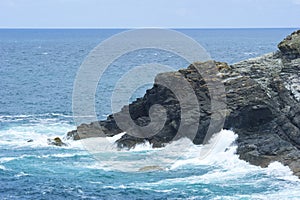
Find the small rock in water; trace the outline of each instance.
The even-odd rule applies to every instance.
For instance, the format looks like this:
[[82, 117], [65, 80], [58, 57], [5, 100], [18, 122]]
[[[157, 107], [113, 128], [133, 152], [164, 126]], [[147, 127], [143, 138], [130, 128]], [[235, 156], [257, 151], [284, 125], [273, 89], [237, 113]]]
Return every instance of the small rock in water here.
[[62, 141], [59, 137], [57, 137], [53, 139], [47, 139], [49, 145], [62, 146], [67, 146], [67, 144], [63, 142]]
[[33, 139], [29, 139], [29, 140], [26, 141], [28, 142], [33, 142]]

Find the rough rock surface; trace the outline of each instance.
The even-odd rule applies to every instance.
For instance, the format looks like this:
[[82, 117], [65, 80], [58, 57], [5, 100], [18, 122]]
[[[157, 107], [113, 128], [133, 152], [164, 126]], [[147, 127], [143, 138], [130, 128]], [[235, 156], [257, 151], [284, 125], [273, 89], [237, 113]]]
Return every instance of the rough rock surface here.
[[[296, 31], [281, 42], [278, 46], [280, 51], [230, 65], [216, 61], [208, 62], [218, 69], [218, 76], [224, 84], [226, 92], [226, 109], [219, 111], [226, 114], [226, 119], [223, 128], [235, 131], [238, 135], [237, 143], [238, 147], [237, 152], [241, 159], [245, 160], [252, 164], [265, 167], [274, 161], [278, 161], [290, 167], [296, 175], [300, 177], [300, 56], [300, 31]], [[167, 119], [163, 128], [158, 134], [150, 137], [136, 137], [126, 134], [117, 141], [119, 147], [133, 148], [137, 143], [148, 141], [155, 147], [162, 147], [174, 139], [181, 122], [181, 108], [178, 100], [172, 92], [167, 88], [155, 83], [153, 87], [146, 92], [145, 96], [126, 106], [116, 115], [121, 115], [129, 110], [132, 118], [137, 125], [146, 126], [150, 123], [149, 108], [155, 104], [163, 105], [167, 114]], [[202, 144], [212, 119], [211, 100], [206, 83], [194, 66], [205, 68], [208, 63], [196, 63], [187, 68], [174, 72], [159, 74], [157, 78], [169, 78], [184, 77], [191, 85], [198, 99], [200, 112], [200, 118], [188, 118], [186, 123], [191, 125], [198, 124], [198, 130], [196, 136], [191, 138], [195, 144]], [[107, 120], [80, 125], [76, 130], [69, 132], [67, 136], [76, 140], [91, 137], [97, 137], [101, 135], [112, 136], [125, 131], [129, 134], [130, 130], [121, 130], [117, 125], [114, 119], [114, 115], [110, 115]], [[214, 132], [220, 131], [220, 126], [215, 126]], [[190, 113], [195, 111], [192, 107], [187, 109]], [[188, 125], [185, 129], [188, 133]]]
[[300, 58], [300, 30], [298, 30], [287, 37], [280, 43], [279, 43], [278, 47], [283, 55], [289, 59], [293, 59]]

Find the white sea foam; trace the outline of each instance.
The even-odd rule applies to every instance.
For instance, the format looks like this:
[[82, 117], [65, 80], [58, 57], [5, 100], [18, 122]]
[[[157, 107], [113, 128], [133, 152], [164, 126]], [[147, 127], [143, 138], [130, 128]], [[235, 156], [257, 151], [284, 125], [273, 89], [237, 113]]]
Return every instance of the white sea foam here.
[[[74, 166], [107, 170], [114, 170], [128, 172], [135, 172], [151, 170], [165, 170], [176, 171], [181, 169], [198, 167], [209, 168], [209, 171], [194, 175], [181, 178], [171, 178], [153, 182], [147, 182], [141, 183], [137, 186], [130, 184], [123, 186], [131, 188], [139, 187], [141, 189], [150, 190], [158, 190], [159, 185], [186, 184], [195, 184], [199, 183], [214, 184], [223, 184], [240, 180], [246, 177], [262, 176], [256, 180], [246, 184], [253, 185], [265, 184], [271, 181], [268, 179], [280, 180], [284, 180], [286, 188], [295, 188], [300, 186], [300, 184], [297, 177], [293, 176], [290, 169], [277, 162], [273, 163], [267, 168], [263, 169], [259, 167], [251, 165], [244, 161], [240, 160], [235, 153], [237, 148], [234, 143], [237, 137], [232, 131], [224, 130], [217, 134], [205, 145], [195, 145], [189, 140], [185, 138], [175, 141], [163, 148], [154, 148], [148, 143], [137, 145], [134, 149], [128, 150], [119, 150], [114, 142], [126, 133], [123, 133], [110, 138], [90, 138], [85, 140], [75, 141], [69, 141], [69, 146], [65, 148], [76, 148], [80, 149], [85, 148], [89, 145], [87, 149], [94, 149], [94, 151], [86, 152], [82, 151], [78, 152], [51, 153], [44, 155], [24, 155], [17, 157], [4, 157], [0, 158], [0, 170], [7, 170], [4, 164], [17, 159], [23, 159], [29, 157], [34, 157], [40, 159], [45, 159], [53, 157], [62, 158], [71, 158], [77, 155], [82, 156], [92, 153], [97, 160], [84, 163], [74, 163]], [[33, 148], [47, 146], [47, 138], [52, 138], [57, 136], [62, 137], [70, 130], [74, 127], [66, 123], [55, 123], [46, 119], [43, 123], [15, 126], [5, 130], [0, 130], [0, 146], [21, 147], [27, 146]], [[281, 190], [278, 195], [282, 197], [288, 194], [289, 190]], [[260, 199], [266, 199], [260, 194], [253, 194], [253, 197]], [[267, 197], [275, 199], [276, 195], [268, 192]], [[299, 197], [299, 192], [294, 192], [293, 196]], [[283, 184], [279, 180], [271, 184]], [[241, 194], [240, 198], [249, 198], [249, 196], [242, 196]], [[27, 142], [28, 139], [33, 139], [33, 142]]]
[[5, 163], [16, 159], [19, 157], [1, 157], [0, 159], [0, 163]]
[[129, 150], [132, 152], [147, 151], [154, 151], [158, 149], [156, 149], [151, 146], [153, 145], [148, 142], [146, 142], [141, 144], [136, 145], [133, 149]]
[[256, 52], [244, 52], [244, 55], [248, 55], [249, 57], [249, 55], [253, 56], [254, 55], [258, 55], [258, 53]]
[[13, 176], [20, 178], [18, 177], [29, 176], [29, 174], [22, 172], [19, 173]]
[[[155, 170], [160, 169], [175, 171], [185, 167], [192, 168], [197, 167], [211, 169], [203, 174], [187, 177], [180, 178], [166, 179], [156, 182], [142, 184], [138, 187], [152, 187], [160, 185], [185, 184], [195, 184], [199, 183], [216, 184], [223, 184], [229, 182], [234, 182], [237, 180], [242, 180], [246, 177], [253, 177], [258, 176], [272, 178], [280, 180], [290, 181], [300, 186], [299, 179], [293, 175], [290, 169], [277, 162], [271, 163], [269, 167], [265, 168], [254, 166], [240, 159], [236, 153], [237, 146], [234, 143], [237, 137], [232, 131], [224, 130], [214, 136], [207, 145], [195, 145], [188, 139], [181, 139], [170, 144], [163, 148], [153, 149], [150, 144], [137, 145], [137, 147], [129, 151], [118, 151], [116, 147], [110, 148], [110, 152], [104, 152], [93, 155], [99, 160], [92, 165], [86, 167], [108, 170], [117, 170], [129, 172], [136, 172], [143, 168], [151, 170], [152, 168]], [[244, 183], [249, 185], [266, 184], [266, 178], [260, 178], [252, 182]], [[127, 186], [132, 188], [132, 185]]]
[[278, 162], [272, 162], [266, 169], [266, 173], [270, 176], [275, 177], [279, 179], [290, 181], [291, 181], [299, 182], [300, 184], [300, 179], [298, 177], [294, 176], [293, 177], [293, 173], [288, 166], [285, 166]]
[[100, 161], [94, 165], [96, 166], [88, 166], [94, 168], [100, 168], [108, 170], [133, 171], [138, 171], [144, 168], [152, 168], [157, 169], [174, 170], [181, 166], [193, 164], [197, 165], [212, 164], [220, 160], [220, 158], [225, 159], [227, 154], [234, 155], [235, 148], [231, 146], [237, 136], [231, 131], [223, 130], [223, 131], [215, 135], [207, 145], [194, 145], [189, 139], [185, 138], [175, 141], [163, 148], [159, 148], [153, 149], [149, 143], [141, 144], [137, 145], [134, 149], [128, 150], [119, 150], [114, 143], [121, 135], [110, 138], [109, 142], [104, 138], [90, 138], [82, 141], [84, 142], [83, 146], [88, 145], [90, 152]]
[[113, 152], [117, 152], [118, 150], [116, 144], [115, 146], [115, 141], [122, 137], [125, 133], [126, 132], [113, 136], [115, 137], [96, 137], [84, 139], [80, 140], [82, 146], [91, 153], [94, 154], [106, 152], [105, 153]]
[[3, 171], [7, 170], [7, 168], [5, 166], [1, 165], [0, 166], [0, 170], [4, 170]]
[[[80, 140], [81, 146], [91, 153], [94, 154], [101, 153], [116, 152], [114, 153], [127, 152], [125, 153], [132, 152], [152, 151], [159, 150], [157, 149], [153, 149], [151, 144], [148, 142], [140, 144], [138, 144], [133, 148], [128, 151], [127, 149], [119, 149], [117, 146], [116, 141], [122, 137], [127, 132], [123, 132], [121, 133], [116, 135], [112, 137], [97, 137], [84, 139]], [[72, 143], [75, 143], [79, 141], [77, 141], [72, 141]]]
[[77, 152], [75, 153], [68, 153], [54, 154], [46, 155], [49, 157], [65, 158], [70, 158], [76, 156], [83, 156], [90, 155], [86, 152], [80, 152], [82, 153]]
[[[237, 137], [232, 131], [223, 130], [218, 134], [217, 134], [212, 137], [207, 145], [194, 145], [190, 142], [188, 145], [187, 151], [185, 155], [184, 159], [178, 159], [171, 167], [171, 169], [175, 169], [181, 166], [188, 165], [212, 165], [224, 161], [230, 162], [231, 158], [237, 156], [235, 155], [236, 147], [232, 145]], [[227, 163], [231, 166], [233, 164]]]
[[[29, 124], [23, 124], [17, 125], [0, 130], [0, 146], [3, 146], [13, 148], [24, 147], [28, 146], [29, 147], [43, 147], [48, 146], [47, 141], [48, 138], [61, 137], [62, 139], [66, 132], [76, 127], [67, 123], [53, 123], [53, 119], [39, 119], [39, 123]], [[27, 141], [32, 140], [31, 143]]]

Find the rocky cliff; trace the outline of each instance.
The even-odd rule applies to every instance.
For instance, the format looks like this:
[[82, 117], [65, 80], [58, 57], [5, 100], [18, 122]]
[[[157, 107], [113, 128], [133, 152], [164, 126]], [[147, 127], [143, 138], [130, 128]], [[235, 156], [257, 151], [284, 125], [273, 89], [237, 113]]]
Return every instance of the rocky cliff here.
[[[131, 129], [121, 130], [116, 123], [115, 116], [121, 116], [129, 111], [131, 117], [136, 124], [142, 127], [150, 124], [149, 109], [156, 104], [163, 106], [167, 116], [164, 126], [157, 134], [147, 137], [141, 131], [140, 136], [129, 134], [124, 135], [116, 142], [120, 148], [132, 148], [138, 143], [148, 141], [155, 147], [162, 147], [178, 137], [177, 132], [183, 119], [185, 125], [184, 130], [188, 133], [191, 126], [197, 125], [196, 135], [190, 138], [196, 145], [205, 142], [205, 137], [212, 121], [216, 124], [210, 131], [217, 132], [222, 128], [231, 129], [238, 135], [237, 143], [238, 147], [237, 152], [241, 159], [245, 160], [252, 164], [266, 167], [270, 162], [278, 161], [290, 167], [296, 175], [300, 177], [300, 73], [300, 31], [295, 31], [278, 45], [279, 51], [232, 65], [220, 62], [211, 61], [204, 63], [195, 63], [187, 68], [174, 72], [159, 74], [152, 88], [147, 91], [143, 98], [138, 99], [129, 105], [123, 107], [122, 111], [109, 116], [106, 120], [78, 126], [76, 130], [69, 132], [67, 136], [75, 140], [104, 135], [108, 137], [113, 136], [124, 131], [130, 133]], [[182, 110], [180, 102], [172, 91], [158, 83], [158, 79], [175, 79], [183, 76], [192, 87], [197, 97], [200, 114], [199, 118], [182, 118]], [[211, 90], [204, 79], [198, 72], [199, 68], [205, 69], [208, 65], [214, 67], [218, 70], [217, 77], [221, 80], [225, 87], [226, 108], [220, 108], [218, 112], [225, 115], [225, 121], [219, 120], [212, 116]], [[188, 107], [184, 110], [192, 114], [196, 108]], [[181, 136], [190, 137], [189, 134]], [[183, 98], [191, 98], [187, 96]]]

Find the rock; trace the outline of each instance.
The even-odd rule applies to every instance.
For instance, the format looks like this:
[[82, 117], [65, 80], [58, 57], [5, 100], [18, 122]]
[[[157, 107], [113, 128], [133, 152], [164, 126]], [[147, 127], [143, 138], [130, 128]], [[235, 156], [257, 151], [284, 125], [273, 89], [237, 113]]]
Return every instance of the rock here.
[[67, 146], [67, 144], [63, 142], [62, 141], [59, 137], [57, 137], [53, 139], [47, 139], [48, 145], [61, 146]]
[[[170, 141], [184, 137], [188, 137], [196, 144], [202, 144], [208, 132], [217, 133], [223, 128], [233, 130], [238, 136], [236, 143], [238, 145], [237, 152], [240, 158], [254, 165], [266, 167], [272, 162], [278, 161], [290, 167], [296, 175], [300, 176], [300, 88], [300, 31], [296, 31], [281, 42], [278, 46], [280, 51], [230, 65], [221, 62], [211, 61], [203, 63], [195, 63], [186, 69], [157, 75], [153, 87], [146, 91], [145, 95], [123, 108], [120, 112], [109, 116], [106, 120], [78, 126], [76, 130], [69, 132], [67, 136], [76, 140], [92, 137], [110, 137], [122, 132], [133, 133], [124, 135], [116, 141], [119, 148], [133, 148], [136, 144], [148, 142], [156, 148], [167, 145]], [[137, 131], [129, 128], [125, 130], [120, 129], [116, 122], [115, 117], [125, 116], [128, 111], [135, 124], [142, 128], [150, 124], [153, 119], [149, 116], [150, 108], [154, 105], [161, 105], [164, 109], [158, 111], [158, 113], [166, 112], [166, 120], [162, 129], [156, 135], [149, 135], [142, 131]], [[203, 68], [208, 75], [210, 71], [209, 66], [216, 68], [218, 72], [216, 77], [210, 79], [213, 85], [219, 77], [225, 88], [224, 94], [220, 96], [213, 109], [209, 92], [219, 91], [217, 87], [212, 87], [208, 91], [208, 85], [205, 79], [200, 75], [195, 67]], [[178, 81], [171, 80], [178, 80], [182, 78], [186, 80], [195, 93], [199, 107], [182, 105], [181, 101], [187, 101], [193, 97], [189, 95], [182, 95], [180, 101], [170, 89], [159, 84], [162, 79], [183, 94], [188, 89]], [[226, 96], [226, 107], [218, 107], [225, 98]], [[222, 127], [222, 116], [227, 117]], [[219, 117], [213, 116], [214, 111], [219, 113]], [[176, 134], [183, 127], [184, 133]], [[197, 127], [195, 135], [192, 134], [195, 130], [190, 127]], [[197, 110], [201, 111], [198, 117]], [[187, 113], [182, 113], [183, 108]]]
[[72, 139], [77, 140], [94, 137], [100, 137], [113, 136], [122, 132], [123, 132], [116, 124], [114, 120], [112, 115], [110, 116], [109, 116], [107, 120], [102, 121], [98, 122], [93, 122], [89, 124], [82, 124], [79, 126], [78, 126], [76, 130], [71, 131], [67, 133], [67, 139]]
[[283, 41], [279, 43], [278, 47], [283, 55], [287, 58], [289, 59], [293, 59], [300, 58], [300, 30], [294, 32], [283, 40]]
[[26, 141], [28, 142], [33, 142], [33, 139], [29, 139], [29, 140]]

